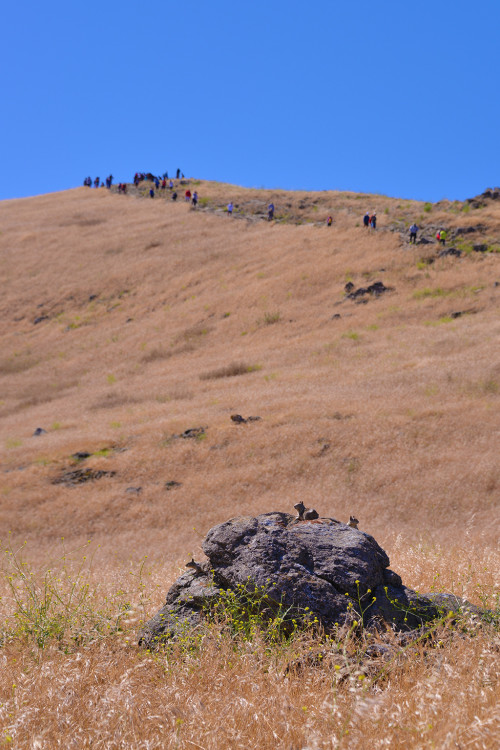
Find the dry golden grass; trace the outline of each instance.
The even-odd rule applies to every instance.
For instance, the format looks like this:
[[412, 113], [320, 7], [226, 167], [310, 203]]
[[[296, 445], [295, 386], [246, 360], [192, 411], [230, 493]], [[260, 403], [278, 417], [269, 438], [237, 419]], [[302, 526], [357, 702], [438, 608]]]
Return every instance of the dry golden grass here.
[[[155, 612], [186, 559], [200, 554], [200, 543], [209, 527], [234, 515], [289, 509], [301, 498], [324, 514], [346, 520], [352, 512], [391, 555], [391, 565], [412, 588], [450, 590], [492, 607], [498, 587], [500, 376], [498, 299], [499, 253], [473, 254], [421, 264], [430, 247], [411, 247], [389, 227], [398, 220], [458, 227], [484, 225], [476, 236], [494, 244], [500, 238], [500, 209], [494, 205], [464, 214], [461, 204], [438, 203], [429, 214], [418, 202], [350, 194], [260, 191], [200, 182], [195, 187], [209, 207], [195, 212], [186, 205], [85, 189], [0, 204], [1, 360], [0, 368], [1, 538], [15, 546], [27, 540], [24, 556], [43, 574], [62, 536], [73, 547], [92, 539], [97, 606], [122, 589], [135, 607], [145, 594], [147, 615]], [[412, 650], [391, 664], [390, 677], [372, 684], [352, 678], [337, 684], [331, 663], [284, 674], [290, 653], [268, 654], [260, 642], [232, 652], [228, 641], [208, 637], [199, 654], [156, 657], [142, 653], [119, 635], [62, 652], [51, 645], [39, 653], [17, 638], [2, 647], [0, 726], [16, 747], [328, 748], [333, 747], [498, 747], [500, 736], [498, 701], [498, 643], [488, 630], [445, 637], [443, 648]], [[84, 466], [117, 474], [75, 487], [51, 484], [79, 449], [93, 453]], [[343, 287], [349, 279], [359, 288], [379, 279], [395, 290], [365, 304], [344, 301]], [[262, 367], [239, 378], [212, 374], [231, 370], [231, 363], [251, 363]], [[205, 440], [172, 440], [170, 436], [201, 425], [208, 427]], [[380, 229], [370, 233], [358, 225], [366, 209], [377, 210]], [[147, 585], [140, 591], [132, 575], [147, 554]], [[278, 223], [258, 220], [270, 199], [275, 202]], [[233, 425], [230, 414], [261, 415], [259, 423]], [[8, 587], [1, 602], [4, 618], [13, 612]], [[220, 209], [232, 198], [237, 214], [229, 219]], [[267, 315], [279, 312], [277, 325], [263, 325]], [[182, 485], [167, 493], [164, 483], [174, 480]], [[331, 229], [323, 225], [328, 213], [335, 218]], [[40, 425], [48, 434], [33, 437]], [[311, 644], [297, 644], [303, 654]]]

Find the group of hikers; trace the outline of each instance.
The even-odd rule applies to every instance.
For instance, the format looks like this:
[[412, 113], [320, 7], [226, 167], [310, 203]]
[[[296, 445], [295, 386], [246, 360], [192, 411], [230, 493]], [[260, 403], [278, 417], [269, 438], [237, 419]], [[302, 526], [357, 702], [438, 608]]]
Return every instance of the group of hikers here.
[[[272, 221], [274, 219], [275, 207], [273, 203], [272, 202], [268, 205], [267, 209], [267, 213], [268, 221]], [[226, 208], [227, 214], [228, 216], [232, 216], [233, 212], [234, 206], [232, 201], [230, 201]]]
[[[416, 223], [413, 223], [409, 229], [410, 236], [409, 240], [410, 244], [416, 244], [417, 236], [417, 232], [420, 230]], [[447, 231], [443, 229], [439, 229], [436, 234], [436, 240], [444, 246], [445, 246], [447, 237]]]
[[[148, 172], [136, 172], [133, 180], [134, 186], [138, 187], [141, 182], [148, 180], [153, 183], [149, 191], [150, 198], [155, 198], [155, 191], [164, 191], [169, 188], [172, 201], [177, 201], [178, 195], [173, 181], [165, 171], [160, 177]], [[102, 187], [111, 188], [114, 176], [110, 174], [103, 184], [98, 176], [94, 180], [89, 176], [82, 181], [84, 186], [97, 188]], [[376, 229], [377, 223], [377, 216], [376, 212], [367, 211], [363, 217], [363, 226], [367, 228]], [[195, 209], [199, 201], [197, 191], [192, 192], [189, 188], [185, 190], [184, 198], [185, 202], [190, 203]], [[409, 244], [416, 244], [419, 228], [415, 222], [409, 227]], [[446, 244], [447, 234], [446, 230], [441, 229], [436, 232], [436, 240], [444, 246]], [[267, 216], [269, 222], [275, 218], [275, 208], [274, 203], [270, 202], [267, 207]], [[119, 193], [127, 194], [127, 183], [119, 183], [117, 187]], [[228, 216], [233, 216], [234, 205], [231, 200], [227, 205], [226, 210]], [[176, 180], [185, 180], [184, 175], [178, 167], [175, 176]], [[327, 227], [331, 227], [334, 219], [329, 215], [326, 221]]]
[[[184, 198], [185, 202], [190, 202], [193, 207], [196, 208], [198, 201], [198, 195], [196, 191], [192, 193], [188, 188], [185, 192]], [[175, 202], [178, 197], [177, 191], [173, 189], [174, 186], [171, 180], [169, 187], [171, 191], [171, 199]], [[153, 187], [150, 187], [149, 194], [150, 198], [155, 198], [155, 191]], [[164, 178], [161, 185], [161, 189], [166, 189], [165, 180]], [[155, 187], [158, 189], [158, 186]]]
[[363, 224], [365, 228], [371, 227], [372, 229], [376, 229], [377, 217], [376, 212], [373, 212], [371, 215], [369, 211], [367, 211], [364, 216], [363, 219]]

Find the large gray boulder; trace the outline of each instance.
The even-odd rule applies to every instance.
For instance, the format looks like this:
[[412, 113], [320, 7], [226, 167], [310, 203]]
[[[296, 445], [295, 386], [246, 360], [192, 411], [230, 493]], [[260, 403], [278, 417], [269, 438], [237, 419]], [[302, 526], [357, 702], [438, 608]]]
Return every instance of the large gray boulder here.
[[273, 512], [253, 517], [237, 517], [210, 529], [202, 547], [209, 560], [196, 569], [183, 574], [169, 590], [165, 606], [147, 623], [141, 634], [140, 643], [150, 648], [161, 640], [174, 637], [184, 630], [194, 628], [202, 623], [207, 606], [218, 599], [222, 590], [236, 590], [240, 587], [267, 591], [271, 602], [291, 607], [296, 617], [306, 620], [316, 618], [322, 627], [327, 631], [355, 620], [371, 627], [388, 625], [399, 630], [410, 630], [437, 616], [438, 610], [430, 600], [403, 586], [400, 576], [389, 569], [389, 557], [372, 536], [333, 519], [321, 518], [309, 521], [300, 521], [286, 513]]

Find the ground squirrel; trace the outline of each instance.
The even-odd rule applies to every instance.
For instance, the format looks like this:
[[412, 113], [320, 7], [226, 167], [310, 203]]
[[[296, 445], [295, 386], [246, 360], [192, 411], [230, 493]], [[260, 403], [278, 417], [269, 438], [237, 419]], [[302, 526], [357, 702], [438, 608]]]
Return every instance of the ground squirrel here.
[[315, 509], [307, 509], [305, 505], [301, 501], [293, 506], [297, 510], [298, 514], [295, 520], [297, 521], [308, 520], [313, 520], [319, 518], [319, 515]]
[[200, 574], [204, 572], [202, 566], [198, 563], [194, 561], [194, 557], [187, 563], [186, 563], [185, 567], [193, 569], [195, 571], [195, 575]]
[[359, 521], [358, 519], [351, 515], [350, 518], [348, 525], [349, 526], [353, 528], [358, 529], [358, 525]]

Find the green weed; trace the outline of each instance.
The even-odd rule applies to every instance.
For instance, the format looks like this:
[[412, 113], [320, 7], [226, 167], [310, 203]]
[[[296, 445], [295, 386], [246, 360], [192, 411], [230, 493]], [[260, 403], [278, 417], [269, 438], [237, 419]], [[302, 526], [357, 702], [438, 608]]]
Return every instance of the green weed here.
[[416, 290], [412, 295], [414, 299], [438, 298], [447, 296], [453, 293], [452, 291], [448, 290], [444, 290], [440, 287], [434, 288], [427, 288]]
[[259, 322], [259, 324], [270, 325], [277, 323], [281, 320], [281, 314], [279, 310], [272, 312], [265, 312], [263, 318]]
[[110, 597], [101, 597], [97, 584], [92, 586], [89, 575], [92, 563], [92, 557], [83, 556], [74, 567], [73, 560], [75, 555], [88, 548], [88, 544], [69, 552], [63, 548], [62, 554], [42, 571], [35, 571], [23, 558], [25, 544], [15, 550], [9, 545], [0, 547], [1, 571], [9, 593], [10, 609], [4, 617], [0, 627], [0, 644], [16, 639], [42, 650], [50, 643], [54, 643], [67, 652], [75, 648], [121, 631], [121, 621], [129, 608], [124, 591]]

